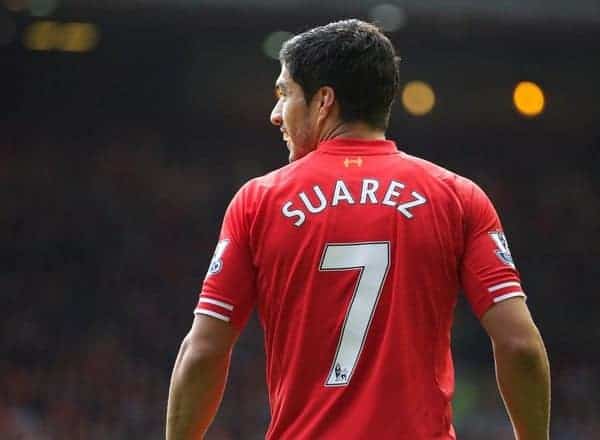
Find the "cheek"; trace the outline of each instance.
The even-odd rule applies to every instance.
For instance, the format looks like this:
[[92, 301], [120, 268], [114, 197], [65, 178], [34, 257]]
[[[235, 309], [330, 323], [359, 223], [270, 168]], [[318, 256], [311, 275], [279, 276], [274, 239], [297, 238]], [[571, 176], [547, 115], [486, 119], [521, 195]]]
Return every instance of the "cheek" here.
[[289, 120], [292, 119], [293, 113], [293, 106], [288, 103], [284, 103], [282, 107], [282, 114], [284, 118]]
[[299, 127], [297, 126], [303, 123], [302, 109], [299, 104], [299, 103], [292, 99], [287, 102], [283, 104], [282, 112], [282, 116], [284, 120], [291, 129], [292, 125], [296, 131]]

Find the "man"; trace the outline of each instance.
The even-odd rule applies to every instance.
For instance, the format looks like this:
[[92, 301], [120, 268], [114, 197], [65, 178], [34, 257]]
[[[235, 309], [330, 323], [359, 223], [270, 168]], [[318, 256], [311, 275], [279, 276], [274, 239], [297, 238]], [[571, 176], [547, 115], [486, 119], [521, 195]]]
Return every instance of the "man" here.
[[231, 349], [255, 306], [264, 329], [271, 417], [267, 439], [455, 439], [450, 405], [454, 384], [449, 340], [454, 308], [460, 287], [492, 340], [499, 386], [517, 437], [521, 440], [547, 439], [549, 419], [549, 367], [543, 343], [525, 304], [524, 295], [502, 228], [491, 202], [475, 183], [435, 165], [398, 151], [395, 144], [384, 137], [399, 78], [393, 44], [375, 26], [356, 20], [347, 20], [312, 29], [287, 41], [280, 52], [281, 72], [275, 86], [278, 98], [270, 121], [280, 128], [289, 151], [290, 165], [251, 181], [241, 188], [226, 211], [219, 242], [201, 291], [192, 328], [184, 340], [173, 371], [167, 414], [167, 439], [202, 438], [216, 413], [225, 384]]

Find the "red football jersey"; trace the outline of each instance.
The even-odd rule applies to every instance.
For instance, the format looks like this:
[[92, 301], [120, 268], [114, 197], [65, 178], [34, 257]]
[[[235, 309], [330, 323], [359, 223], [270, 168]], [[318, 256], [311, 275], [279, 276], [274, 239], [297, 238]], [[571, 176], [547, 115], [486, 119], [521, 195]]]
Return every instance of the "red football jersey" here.
[[450, 348], [450, 334], [458, 290], [462, 287], [477, 317], [498, 301], [517, 296], [524, 296], [498, 216], [484, 192], [472, 182], [434, 164], [398, 151], [394, 142], [338, 139], [321, 143], [316, 150], [300, 160], [245, 184], [233, 199], [226, 212], [217, 248], [204, 282], [195, 312], [227, 321], [240, 330], [255, 306], [265, 333], [267, 381], [272, 416], [267, 439], [455, 439], [450, 417], [454, 377]]

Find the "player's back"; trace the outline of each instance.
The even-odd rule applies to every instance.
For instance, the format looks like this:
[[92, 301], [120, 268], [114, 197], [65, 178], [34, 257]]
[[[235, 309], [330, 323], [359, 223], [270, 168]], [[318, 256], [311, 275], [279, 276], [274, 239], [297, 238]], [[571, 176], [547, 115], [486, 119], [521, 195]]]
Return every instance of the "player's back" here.
[[462, 204], [455, 187], [457, 176], [441, 168], [397, 151], [393, 142], [366, 142], [340, 139], [324, 143], [315, 152], [285, 168], [253, 181], [247, 189], [251, 194], [249, 244], [256, 269], [257, 307], [265, 332], [268, 388], [273, 417], [266, 437], [274, 439], [447, 439], [454, 438], [450, 406], [453, 384], [453, 372], [450, 351], [450, 328], [459, 285], [458, 269], [463, 235]]

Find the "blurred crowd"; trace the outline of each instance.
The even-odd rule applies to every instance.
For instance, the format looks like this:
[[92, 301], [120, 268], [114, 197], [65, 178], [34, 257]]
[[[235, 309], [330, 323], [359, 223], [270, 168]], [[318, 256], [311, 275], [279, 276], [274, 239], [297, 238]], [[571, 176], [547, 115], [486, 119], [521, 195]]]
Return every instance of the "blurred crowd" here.
[[[136, 129], [124, 124], [113, 127], [120, 135], [82, 130], [75, 134], [62, 129], [31, 132], [25, 127], [5, 127], [0, 142], [0, 195], [3, 207], [0, 219], [0, 286], [2, 310], [0, 325], [0, 439], [157, 439], [162, 438], [170, 372], [180, 343], [190, 325], [198, 289], [216, 241], [220, 220], [230, 198], [242, 181], [267, 170], [276, 154], [285, 162], [284, 150], [259, 150], [251, 163], [238, 159], [246, 155], [213, 147], [211, 139], [197, 144], [198, 154], [181, 151], [159, 132], [141, 124]], [[474, 151], [458, 148], [422, 150], [422, 154], [479, 181], [501, 212], [532, 310], [548, 345], [553, 375], [553, 439], [600, 439], [600, 331], [595, 318], [600, 280], [600, 200], [599, 196], [600, 146], [598, 142], [562, 152], [555, 145], [535, 144], [527, 150], [516, 144], [501, 151], [492, 141]], [[456, 429], [460, 439], [512, 439], [510, 427], [495, 386], [489, 342], [463, 302], [458, 309], [454, 337], [457, 366], [457, 389], [454, 405]], [[215, 440], [262, 439], [269, 419], [261, 329], [253, 319], [235, 350], [228, 387], [222, 408], [207, 438]]]

